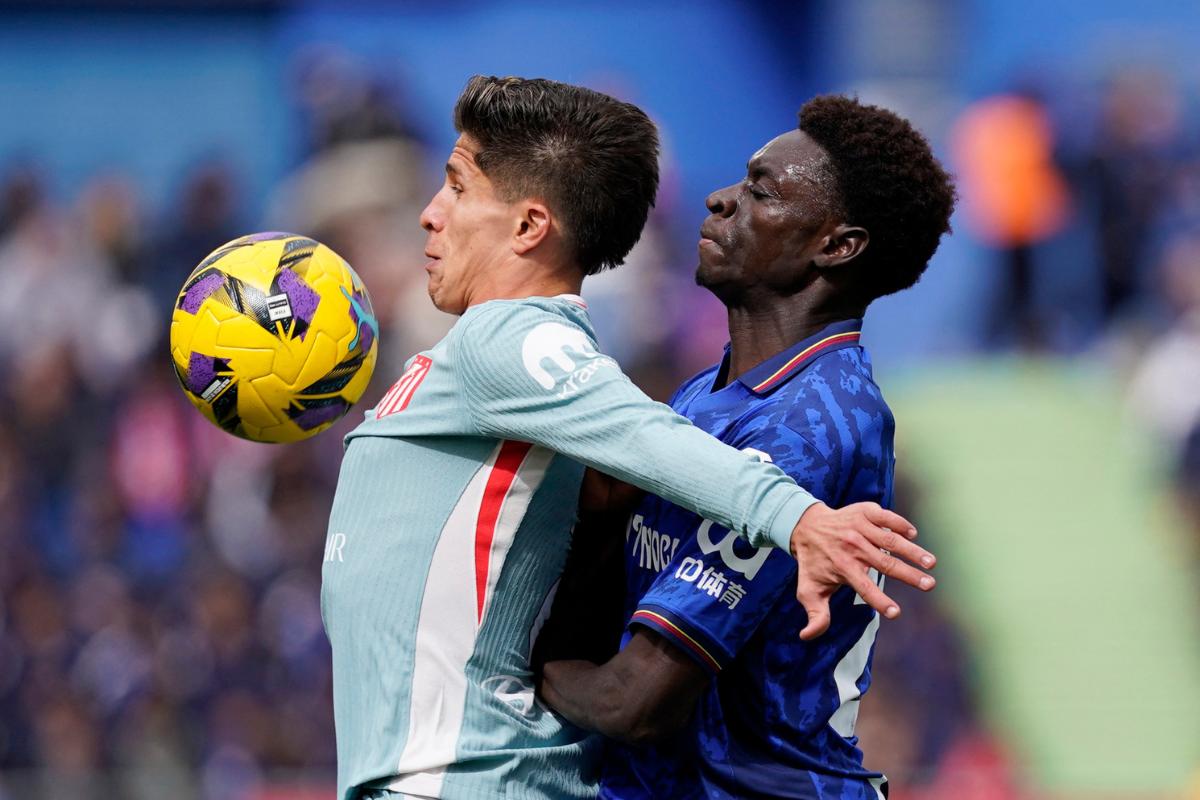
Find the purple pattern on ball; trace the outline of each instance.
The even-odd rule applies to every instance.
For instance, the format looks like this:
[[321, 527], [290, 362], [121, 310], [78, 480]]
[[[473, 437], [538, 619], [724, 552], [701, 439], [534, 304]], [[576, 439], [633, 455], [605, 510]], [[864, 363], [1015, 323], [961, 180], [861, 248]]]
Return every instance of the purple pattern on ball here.
[[215, 359], [193, 351], [190, 356], [187, 374], [187, 388], [193, 393], [199, 395], [211, 384], [215, 377]]
[[187, 289], [181, 308], [188, 313], [196, 314], [204, 301], [216, 291], [223, 286], [225, 279], [220, 273], [214, 272], [199, 279]]
[[277, 276], [277, 285], [288, 297], [293, 317], [300, 319], [310, 325], [321, 297], [312, 288], [290, 269], [282, 269]]
[[294, 417], [294, 421], [302, 430], [310, 430], [323, 423], [339, 419], [347, 411], [347, 406], [339, 403], [309, 409]]

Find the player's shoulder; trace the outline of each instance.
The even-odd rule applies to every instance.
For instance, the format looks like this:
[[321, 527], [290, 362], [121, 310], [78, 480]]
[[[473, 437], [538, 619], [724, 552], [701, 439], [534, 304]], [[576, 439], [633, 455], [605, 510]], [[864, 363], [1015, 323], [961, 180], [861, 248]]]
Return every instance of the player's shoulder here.
[[891, 421], [891, 412], [882, 390], [875, 379], [870, 358], [863, 347], [848, 347], [824, 354], [807, 367], [801, 375], [778, 392], [777, 402], [789, 412], [787, 416], [802, 416], [811, 418], [814, 410], [837, 415], [852, 414], [862, 419], [875, 418], [882, 422]]
[[807, 366], [802, 373], [766, 397], [758, 398], [748, 406], [737, 426], [737, 445], [764, 450], [778, 463], [789, 455], [807, 464], [814, 452], [828, 462], [839, 463], [847, 448], [873, 448], [891, 439], [895, 425], [893, 415], [873, 375], [869, 358], [861, 347], [850, 347], [824, 354]]
[[552, 298], [533, 297], [516, 300], [494, 300], [471, 307], [456, 326], [450, 349], [463, 374], [472, 382], [482, 381], [499, 391], [511, 380], [523, 381], [530, 377], [545, 390], [552, 390], [560, 377], [573, 375], [576, 369], [589, 364], [589, 380], [601, 366], [617, 367], [616, 362], [600, 352], [584, 305], [572, 302], [570, 295]]

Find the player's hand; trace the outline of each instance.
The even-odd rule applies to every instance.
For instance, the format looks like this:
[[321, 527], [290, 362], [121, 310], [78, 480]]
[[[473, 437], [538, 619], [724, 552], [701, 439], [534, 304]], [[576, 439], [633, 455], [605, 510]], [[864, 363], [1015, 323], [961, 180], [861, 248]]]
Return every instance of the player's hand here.
[[936, 557], [911, 541], [918, 533], [906, 519], [871, 502], [862, 502], [835, 510], [820, 502], [807, 509], [792, 532], [790, 549], [798, 564], [797, 598], [808, 614], [808, 623], [800, 633], [800, 639], [810, 640], [824, 634], [830, 623], [830, 599], [841, 584], [849, 585], [875, 610], [890, 619], [900, 615], [900, 607], [867, 575], [870, 569], [925, 591], [931, 590], [936, 583], [933, 578], [911, 564], [919, 564], [927, 570], [935, 565]]

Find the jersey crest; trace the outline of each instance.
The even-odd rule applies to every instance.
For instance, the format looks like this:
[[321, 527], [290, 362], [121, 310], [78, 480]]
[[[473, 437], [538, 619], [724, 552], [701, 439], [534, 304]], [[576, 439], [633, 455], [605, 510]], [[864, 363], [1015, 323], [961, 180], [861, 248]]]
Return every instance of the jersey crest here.
[[404, 410], [408, 406], [414, 394], [432, 367], [432, 360], [424, 355], [417, 355], [410, 366], [390, 389], [377, 406], [375, 418], [379, 419]]

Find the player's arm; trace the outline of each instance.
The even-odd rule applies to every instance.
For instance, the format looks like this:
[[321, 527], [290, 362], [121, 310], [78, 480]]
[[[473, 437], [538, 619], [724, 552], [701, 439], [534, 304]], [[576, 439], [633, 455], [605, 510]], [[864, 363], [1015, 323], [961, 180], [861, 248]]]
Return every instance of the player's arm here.
[[873, 607], [890, 618], [899, 615], [899, 606], [866, 576], [870, 568], [921, 589], [931, 588], [933, 580], [910, 564], [933, 567], [933, 556], [909, 540], [917, 533], [907, 520], [870, 502], [835, 510], [827, 507], [772, 465], [758, 462], [709, 436], [662, 404], [654, 402], [631, 383], [612, 359], [598, 354], [584, 332], [554, 314], [518, 303], [485, 307], [462, 326], [458, 342], [462, 388], [476, 426], [482, 433], [540, 444], [693, 511], [733, 530], [757, 547], [772, 544], [793, 554], [799, 565], [797, 596], [811, 615], [804, 637], [819, 635], [828, 626], [828, 600], [839, 585], [848, 583]]
[[539, 689], [543, 699], [560, 714], [578, 726], [632, 744], [643, 744], [667, 737], [681, 729], [691, 717], [699, 698], [710, 680], [710, 674], [673, 644], [648, 629], [638, 627], [624, 649], [602, 665], [580, 660], [554, 661], [545, 664]]
[[[549, 661], [543, 668], [540, 690], [546, 702], [577, 725], [623, 740], [639, 743], [671, 734], [686, 722], [710, 677], [732, 661], [768, 618], [778, 613], [794, 580], [795, 563], [773, 549], [752, 550], [730, 539], [728, 531], [705, 521], [699, 531], [676, 529], [668, 532], [682, 540], [678, 551], [641, 597], [630, 622], [631, 636], [624, 650], [610, 659]], [[819, 496], [835, 496], [842, 486], [837, 470], [811, 442], [781, 423], [759, 425], [751, 438], [739, 440], [766, 456], [776, 458], [781, 467]]]
[[557, 588], [549, 617], [537, 636], [530, 665], [536, 673], [545, 661], [585, 659], [601, 664], [618, 651], [627, 615], [625, 608], [624, 531], [628, 518], [624, 512], [585, 512], [581, 514], [573, 532], [570, 550]]

